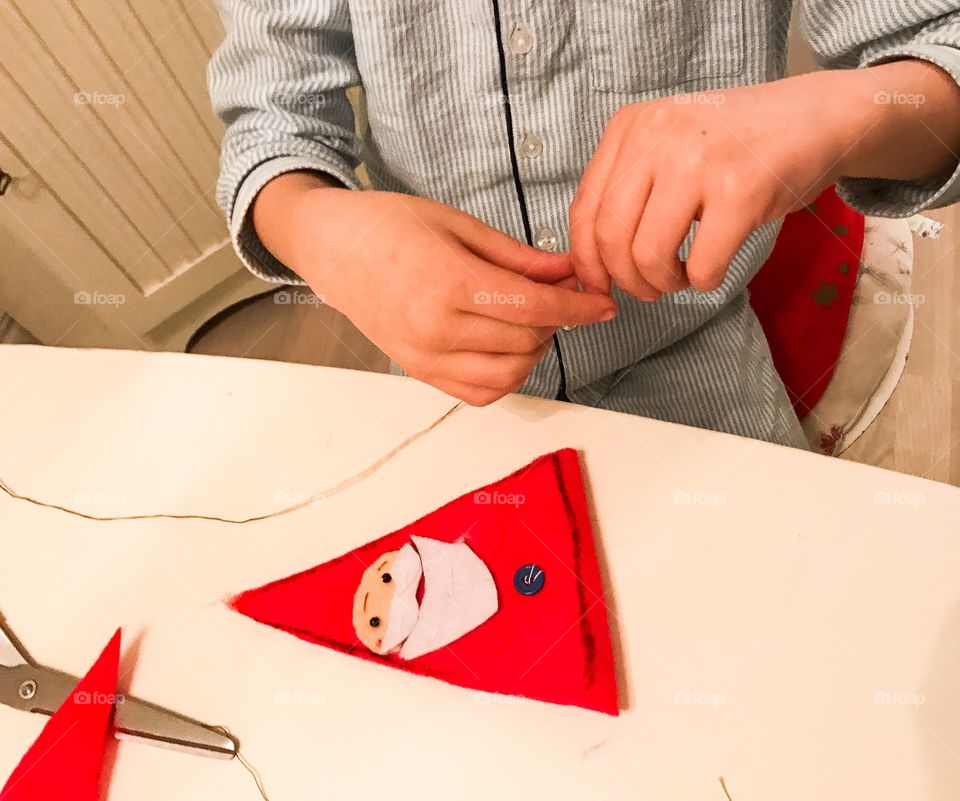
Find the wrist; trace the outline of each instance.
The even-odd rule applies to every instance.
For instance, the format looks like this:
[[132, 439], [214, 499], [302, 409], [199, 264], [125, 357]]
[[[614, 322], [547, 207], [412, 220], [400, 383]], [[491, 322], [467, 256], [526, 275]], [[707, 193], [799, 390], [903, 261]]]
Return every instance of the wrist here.
[[831, 88], [834, 110], [843, 144], [838, 163], [840, 176], [897, 180], [920, 180], [955, 168], [957, 160], [955, 153], [960, 139], [960, 97], [955, 80], [947, 73], [931, 63], [915, 59], [904, 59], [866, 68], [833, 72]]
[[826, 72], [823, 93], [831, 98], [828, 108], [829, 119], [825, 121], [830, 130], [836, 153], [835, 160], [834, 180], [844, 177], [872, 177], [877, 163], [885, 160], [883, 133], [897, 123], [896, 118], [900, 111], [898, 106], [883, 101], [883, 93], [868, 69], [852, 69]]
[[273, 255], [318, 291], [323, 291], [316, 285], [323, 266], [316, 263], [317, 243], [324, 243], [322, 253], [337, 252], [331, 237], [341, 227], [335, 222], [336, 211], [342, 209], [344, 198], [353, 194], [353, 190], [343, 188], [319, 173], [300, 171], [283, 174], [269, 181], [258, 193], [251, 207], [251, 221], [258, 238]]
[[862, 70], [831, 70], [808, 74], [794, 79], [804, 81], [808, 101], [805, 105], [803, 113], [816, 120], [814, 130], [818, 140], [819, 161], [825, 185], [833, 184], [843, 176], [861, 177], [868, 165], [876, 160], [878, 143], [877, 130], [882, 130], [888, 123], [892, 107], [878, 102], [876, 98], [877, 88], [874, 80]]

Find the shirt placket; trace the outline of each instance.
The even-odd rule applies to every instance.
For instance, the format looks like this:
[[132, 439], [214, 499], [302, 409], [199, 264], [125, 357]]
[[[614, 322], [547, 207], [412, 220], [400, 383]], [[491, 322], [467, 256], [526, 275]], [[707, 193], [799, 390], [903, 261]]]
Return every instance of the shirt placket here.
[[[563, 222], [560, 210], [551, 207], [537, 191], [536, 187], [548, 173], [548, 164], [551, 157], [551, 132], [545, 122], [548, 118], [543, 109], [534, 106], [534, 82], [547, 80], [543, 66], [546, 56], [541, 45], [546, 33], [545, 23], [538, 21], [530, 3], [518, 3], [507, 0], [492, 0], [499, 13], [508, 98], [511, 115], [511, 147], [515, 155], [514, 162], [516, 188], [524, 220], [524, 229], [530, 244], [546, 252], [555, 252], [561, 247], [560, 228]], [[554, 347], [560, 374], [557, 397], [566, 400], [566, 380], [560, 336], [554, 336]]]

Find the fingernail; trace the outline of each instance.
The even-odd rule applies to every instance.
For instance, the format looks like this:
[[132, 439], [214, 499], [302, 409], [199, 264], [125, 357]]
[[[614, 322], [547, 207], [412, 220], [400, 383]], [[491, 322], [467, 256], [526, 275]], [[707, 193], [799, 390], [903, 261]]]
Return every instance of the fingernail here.
[[616, 309], [610, 309], [601, 316], [600, 321], [604, 322], [612, 320], [616, 315]]

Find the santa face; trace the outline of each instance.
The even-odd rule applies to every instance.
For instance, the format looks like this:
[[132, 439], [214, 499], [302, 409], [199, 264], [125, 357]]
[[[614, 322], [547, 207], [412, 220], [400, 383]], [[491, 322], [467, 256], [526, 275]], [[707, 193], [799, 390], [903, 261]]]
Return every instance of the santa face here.
[[[398, 649], [400, 658], [409, 660], [446, 646], [481, 624], [494, 614], [498, 609], [497, 593], [493, 578], [486, 566], [464, 542], [447, 543], [432, 539], [414, 536], [401, 549], [384, 553], [364, 571], [354, 598], [353, 622], [359, 641], [376, 654], [388, 654]], [[417, 600], [422, 577], [423, 583], [422, 601]]]
[[387, 653], [408, 635], [416, 621], [418, 608], [416, 597], [421, 574], [419, 558], [412, 558], [402, 549], [384, 553], [364, 571], [354, 599], [353, 622], [358, 637], [365, 646], [375, 653]]

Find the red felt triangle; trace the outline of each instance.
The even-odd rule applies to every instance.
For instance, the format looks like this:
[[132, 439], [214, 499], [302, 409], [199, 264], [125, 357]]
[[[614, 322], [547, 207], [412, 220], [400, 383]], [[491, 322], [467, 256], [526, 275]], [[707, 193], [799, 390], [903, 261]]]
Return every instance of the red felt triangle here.
[[[258, 621], [341, 652], [468, 688], [578, 706], [615, 715], [618, 711], [617, 690], [605, 600], [577, 452], [568, 448], [542, 457], [507, 478], [463, 496], [407, 526], [309, 570], [243, 593], [230, 601], [236, 610]], [[497, 588], [498, 610], [490, 619], [446, 647], [405, 662], [396, 654], [376, 655], [359, 642], [352, 624], [352, 601], [363, 571], [384, 552], [408, 543], [412, 534], [451, 543], [463, 539], [489, 568]], [[521, 595], [514, 587], [515, 572], [531, 563], [544, 570], [544, 587], [534, 595]]]
[[38, 737], [12, 773], [0, 794], [0, 801], [94, 801], [100, 798], [100, 781], [106, 744], [112, 737], [111, 719], [114, 708], [120, 649], [120, 629], [113, 637], [90, 670], [46, 724]]

